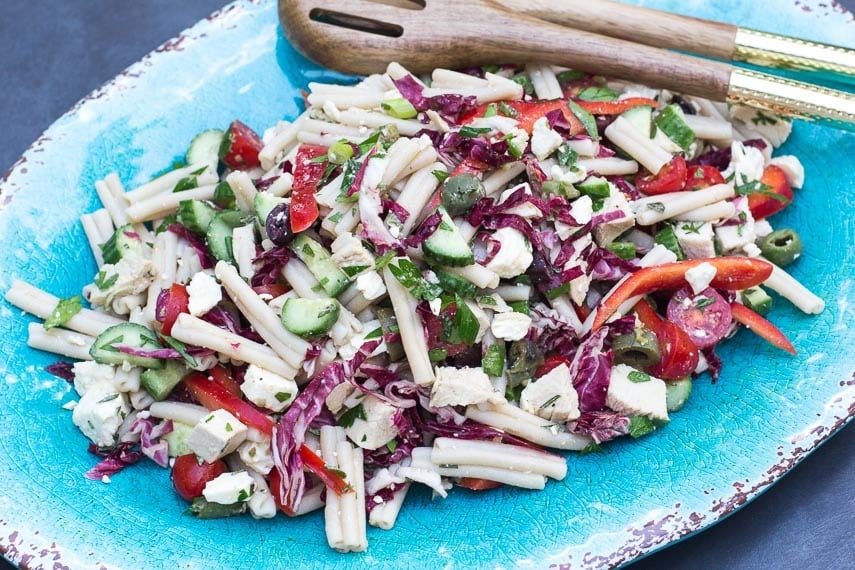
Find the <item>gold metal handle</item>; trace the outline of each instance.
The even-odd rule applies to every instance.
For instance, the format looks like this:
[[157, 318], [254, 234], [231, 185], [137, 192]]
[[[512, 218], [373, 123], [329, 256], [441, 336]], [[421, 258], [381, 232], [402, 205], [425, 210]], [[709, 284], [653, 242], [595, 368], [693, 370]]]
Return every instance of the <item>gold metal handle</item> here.
[[771, 33], [742, 28], [738, 28], [735, 37], [733, 59], [739, 61], [775, 68], [814, 72], [825, 78], [855, 85], [855, 50], [827, 44], [799, 39]]
[[855, 132], [855, 95], [844, 92], [739, 68], [734, 68], [730, 80], [727, 98], [728, 103], [742, 104], [761, 109], [774, 113], [816, 122]]

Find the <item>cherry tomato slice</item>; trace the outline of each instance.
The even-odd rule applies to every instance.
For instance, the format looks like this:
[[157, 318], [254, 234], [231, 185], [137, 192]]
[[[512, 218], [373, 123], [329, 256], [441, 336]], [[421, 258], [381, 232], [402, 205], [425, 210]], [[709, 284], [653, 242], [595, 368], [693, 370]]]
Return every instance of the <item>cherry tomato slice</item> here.
[[668, 320], [674, 323], [687, 333], [694, 344], [700, 349], [709, 348], [719, 342], [726, 334], [732, 322], [732, 314], [729, 303], [718, 293], [713, 288], [708, 288], [696, 295], [690, 287], [684, 287], [676, 292], [669, 301], [666, 313]]
[[263, 146], [263, 140], [250, 127], [238, 120], [234, 120], [226, 131], [219, 150], [219, 159], [230, 168], [236, 170], [253, 168], [261, 165], [258, 156]]
[[167, 292], [164, 304], [162, 310], [162, 324], [161, 331], [163, 335], [170, 335], [173, 325], [180, 314], [189, 312], [189, 295], [185, 285], [177, 283], [173, 283]]
[[790, 204], [794, 197], [793, 191], [787, 181], [786, 175], [782, 169], [774, 165], [767, 165], [760, 179], [761, 183], [768, 187], [748, 195], [748, 205], [753, 217], [757, 219], [765, 218], [782, 210]]
[[687, 180], [687, 167], [685, 159], [682, 155], [678, 154], [662, 167], [659, 172], [655, 174], [650, 173], [636, 177], [636, 186], [639, 191], [648, 195], [656, 195], [679, 191], [685, 188]]
[[719, 170], [715, 167], [710, 165], [693, 165], [687, 167], [687, 177], [684, 189], [688, 191], [701, 189], [707, 187], [725, 183], [726, 181]]
[[691, 374], [697, 367], [699, 360], [699, 350], [688, 335], [674, 323], [667, 320], [663, 320], [656, 334], [660, 345], [661, 358], [660, 363], [646, 370], [651, 374], [664, 380], [679, 380]]
[[223, 460], [218, 460], [212, 463], [200, 462], [195, 454], [191, 453], [177, 457], [174, 462], [171, 475], [174, 489], [184, 500], [191, 501], [202, 496], [205, 485], [210, 481], [227, 471], [227, 466]]

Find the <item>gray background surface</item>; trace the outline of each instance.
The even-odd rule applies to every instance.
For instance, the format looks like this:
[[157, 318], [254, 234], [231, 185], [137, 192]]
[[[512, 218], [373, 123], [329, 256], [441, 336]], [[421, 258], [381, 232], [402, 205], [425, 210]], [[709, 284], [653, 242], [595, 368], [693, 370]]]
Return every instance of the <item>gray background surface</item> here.
[[[125, 0], [3, 0], [0, 21], [0, 84], [3, 90], [0, 100], [0, 174], [6, 171], [22, 153], [51, 123], [81, 98], [174, 35], [225, 4], [225, 0]], [[849, 426], [809, 457], [784, 479], [746, 507], [716, 526], [632, 565], [639, 570], [665, 568], [705, 569], [730, 568], [775, 568], [830, 569], [855, 567], [855, 543], [851, 532], [855, 522], [855, 457], [855, 428]], [[855, 0], [843, 0], [842, 4], [855, 10]]]

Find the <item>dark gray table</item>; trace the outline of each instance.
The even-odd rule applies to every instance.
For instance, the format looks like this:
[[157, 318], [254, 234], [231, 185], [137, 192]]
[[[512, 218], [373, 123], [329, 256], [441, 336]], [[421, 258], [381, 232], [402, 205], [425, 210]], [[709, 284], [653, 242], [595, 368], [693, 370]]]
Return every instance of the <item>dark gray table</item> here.
[[[225, 4], [225, 0], [140, 0], [132, 2], [113, 0], [3, 0], [0, 15], [0, 81], [4, 93], [0, 99], [0, 172], [5, 172], [48, 125], [78, 100], [172, 36]], [[855, 430], [851, 425], [825, 444], [784, 479], [745, 508], [714, 527], [633, 565], [637, 569], [680, 568], [769, 568], [830, 569], [855, 567], [855, 551], [852, 529], [855, 524], [855, 457]], [[844, 5], [855, 9], [855, 0], [843, 0]]]

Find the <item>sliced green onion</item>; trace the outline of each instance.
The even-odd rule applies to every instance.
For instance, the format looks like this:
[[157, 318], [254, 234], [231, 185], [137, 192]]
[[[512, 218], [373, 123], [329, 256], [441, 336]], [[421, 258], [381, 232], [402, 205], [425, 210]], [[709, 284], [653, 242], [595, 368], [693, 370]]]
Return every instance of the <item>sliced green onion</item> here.
[[400, 119], [410, 119], [417, 116], [418, 112], [410, 102], [403, 98], [396, 98], [381, 102], [381, 108], [390, 116]]

